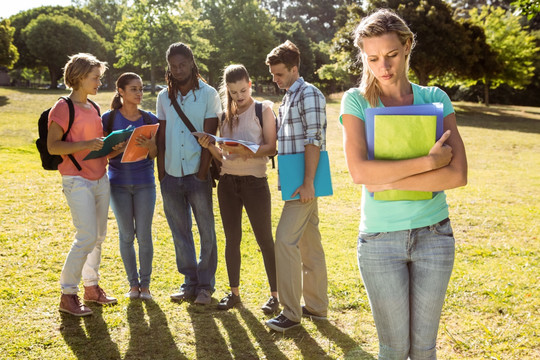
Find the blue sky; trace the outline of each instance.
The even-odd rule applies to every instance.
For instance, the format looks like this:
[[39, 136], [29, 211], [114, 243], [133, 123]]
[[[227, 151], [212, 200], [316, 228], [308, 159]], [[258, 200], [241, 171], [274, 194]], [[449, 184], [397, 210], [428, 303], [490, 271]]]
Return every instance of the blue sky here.
[[0, 7], [0, 18], [7, 18], [23, 10], [27, 10], [29, 9], [46, 5], [59, 5], [64, 6], [71, 5], [71, 0], [2, 0], [2, 4]]

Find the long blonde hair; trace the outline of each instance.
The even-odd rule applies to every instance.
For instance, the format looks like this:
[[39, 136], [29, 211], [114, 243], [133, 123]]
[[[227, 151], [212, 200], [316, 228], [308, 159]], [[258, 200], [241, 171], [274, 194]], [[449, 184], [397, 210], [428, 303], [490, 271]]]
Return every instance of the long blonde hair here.
[[363, 50], [363, 41], [365, 38], [378, 37], [392, 32], [396, 34], [403, 46], [410, 40], [411, 51], [406, 56], [406, 74], [409, 70], [410, 54], [415, 45], [415, 36], [406, 24], [403, 19], [390, 9], [381, 9], [362, 19], [354, 32], [354, 45], [359, 48], [359, 57], [361, 57], [363, 66], [361, 79], [359, 87], [362, 94], [368, 101], [372, 107], [377, 107], [381, 90], [376, 79], [369, 66], [366, 55]]
[[249, 83], [251, 79], [247, 70], [244, 65], [238, 64], [228, 65], [224, 70], [224, 72], [221, 85], [219, 90], [221, 95], [222, 101], [224, 103], [226, 111], [225, 113], [225, 117], [221, 126], [228, 125], [231, 131], [236, 126], [238, 122], [238, 118], [236, 115], [237, 111], [237, 107], [230, 94], [227, 87], [227, 83], [234, 83], [238, 81], [244, 80]]

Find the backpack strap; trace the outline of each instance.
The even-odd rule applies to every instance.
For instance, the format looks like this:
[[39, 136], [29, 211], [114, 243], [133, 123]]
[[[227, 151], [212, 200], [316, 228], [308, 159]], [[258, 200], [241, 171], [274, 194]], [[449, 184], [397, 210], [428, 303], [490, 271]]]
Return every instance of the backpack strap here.
[[[65, 141], [70, 130], [74, 122], [75, 112], [74, 105], [72, 101], [69, 97], [60, 97], [68, 104], [69, 112], [69, 121], [67, 130], [64, 133], [62, 137], [62, 141]], [[68, 156], [73, 163], [76, 167], [79, 172], [83, 169], [81, 167], [73, 155], [74, 154], [68, 154]]]
[[93, 106], [97, 112], [100, 117], [101, 117], [101, 115], [99, 107], [95, 102], [90, 99], [87, 99]]
[[150, 125], [152, 124], [152, 120], [150, 116], [146, 111], [139, 109], [139, 111], [141, 114], [143, 118], [145, 125]]
[[262, 107], [262, 102], [255, 100], [255, 112], [256, 116], [259, 120], [261, 126], [261, 130], [263, 128], [263, 124]]
[[109, 112], [109, 114], [107, 128], [107, 135], [109, 135], [112, 131], [117, 109], [114, 109]]
[[[259, 101], [255, 100], [255, 112], [256, 116], [259, 120], [261, 128], [262, 129], [264, 129], [263, 124], [263, 103]], [[272, 168], [275, 169], [275, 158], [274, 160], [275, 155], [272, 155], [268, 157], [271, 159], [272, 163]]]

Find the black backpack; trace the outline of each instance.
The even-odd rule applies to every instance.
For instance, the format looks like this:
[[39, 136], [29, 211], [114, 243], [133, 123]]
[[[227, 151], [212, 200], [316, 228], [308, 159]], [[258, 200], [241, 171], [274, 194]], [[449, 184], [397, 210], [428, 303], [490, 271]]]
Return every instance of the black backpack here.
[[[38, 125], [39, 137], [36, 141], [36, 146], [40, 154], [42, 166], [45, 170], [57, 170], [59, 165], [63, 160], [60, 155], [51, 155], [48, 150], [47, 146], [48, 126], [48, 118], [51, 107], [42, 113], [38, 121]], [[68, 97], [60, 97], [68, 104], [69, 112], [69, 123], [66, 131], [61, 138], [64, 142], [73, 124], [75, 115], [75, 109], [72, 100]], [[82, 169], [72, 154], [67, 155], [79, 171]], [[88, 100], [94, 107], [100, 116], [99, 106], [89, 99]]]

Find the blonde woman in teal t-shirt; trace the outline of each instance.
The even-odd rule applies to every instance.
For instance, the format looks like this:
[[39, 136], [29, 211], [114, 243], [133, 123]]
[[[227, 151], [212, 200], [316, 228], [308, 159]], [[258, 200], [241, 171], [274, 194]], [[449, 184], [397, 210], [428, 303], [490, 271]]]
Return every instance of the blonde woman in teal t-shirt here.
[[[379, 338], [379, 359], [436, 359], [435, 345], [441, 311], [454, 260], [454, 240], [444, 190], [464, 186], [467, 181], [467, 163], [464, 145], [457, 129], [455, 113], [448, 97], [442, 90], [434, 87], [424, 87], [410, 83], [407, 76], [410, 55], [415, 43], [414, 36], [403, 20], [390, 10], [384, 9], [364, 18], [355, 31], [355, 44], [359, 49], [363, 65], [363, 72], [360, 86], [346, 92], [342, 100], [340, 119], [343, 125], [344, 146], [348, 168], [354, 182], [363, 185], [361, 222], [358, 240], [358, 264], [367, 291]], [[365, 129], [365, 108], [384, 107], [431, 103], [440, 101], [444, 107], [444, 134], [434, 145], [426, 156], [403, 160], [368, 160]], [[384, 190], [406, 190], [436, 192], [431, 200], [403, 201], [377, 201], [369, 193]]]

